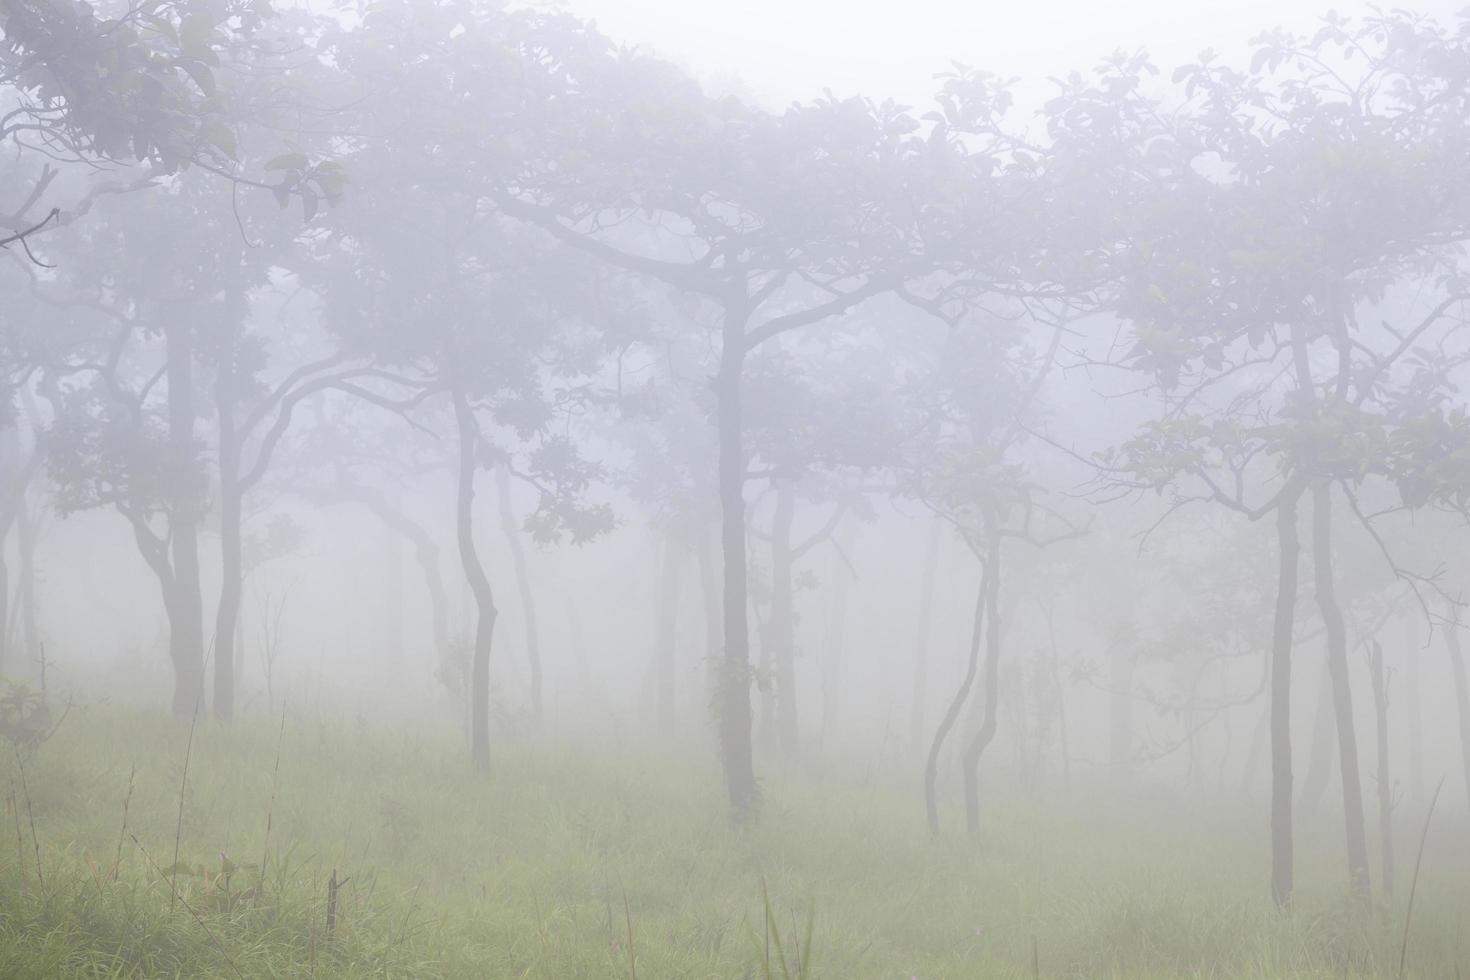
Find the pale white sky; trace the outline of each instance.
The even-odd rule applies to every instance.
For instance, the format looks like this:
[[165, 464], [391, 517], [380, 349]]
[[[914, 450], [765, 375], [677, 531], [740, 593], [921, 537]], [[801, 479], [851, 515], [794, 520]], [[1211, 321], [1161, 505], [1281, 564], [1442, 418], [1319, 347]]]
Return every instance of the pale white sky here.
[[[1076, 0], [687, 0], [563, 0], [567, 10], [596, 20], [604, 32], [622, 42], [646, 44], [708, 81], [739, 77], [751, 94], [773, 106], [813, 97], [829, 86], [838, 95], [892, 96], [909, 104], [925, 102], [935, 86], [931, 76], [956, 60], [1035, 83], [1073, 69], [1088, 69], [1112, 49], [1145, 47], [1166, 71], [1210, 46], [1226, 54], [1244, 53], [1248, 38], [1262, 29], [1279, 25], [1304, 33], [1315, 29], [1321, 14], [1332, 7], [1350, 16], [1368, 7], [1357, 0], [1207, 0], [1115, 2]], [[1466, 0], [1406, 0], [1402, 5], [1434, 13], [1446, 21]]]

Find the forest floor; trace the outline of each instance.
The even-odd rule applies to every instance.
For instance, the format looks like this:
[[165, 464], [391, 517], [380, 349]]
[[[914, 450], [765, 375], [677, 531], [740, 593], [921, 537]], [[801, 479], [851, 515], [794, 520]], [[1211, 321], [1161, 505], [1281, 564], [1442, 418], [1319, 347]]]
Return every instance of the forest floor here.
[[[502, 747], [489, 778], [472, 777], [457, 742], [339, 720], [244, 721], [226, 729], [200, 721], [189, 750], [189, 729], [118, 708], [75, 710], [53, 739], [31, 753], [4, 752], [5, 817], [0, 855], [0, 977], [239, 977], [692, 978], [1277, 977], [1398, 976], [1418, 826], [1403, 828], [1398, 894], [1370, 911], [1354, 911], [1345, 894], [1338, 832], [1308, 828], [1299, 835], [1299, 896], [1291, 916], [1277, 914], [1266, 895], [1264, 803], [1185, 798], [1177, 791], [1138, 787], [1129, 806], [1098, 792], [1011, 795], [991, 804], [979, 839], [967, 840], [951, 808], [947, 837], [929, 840], [909, 775], [855, 767], [817, 779], [810, 770], [767, 772], [762, 819], [744, 832], [728, 827], [711, 760], [660, 753], [625, 737], [588, 745], [515, 743]], [[1420, 876], [1407, 947], [1407, 977], [1470, 977], [1470, 868], [1464, 807], [1447, 786]]]

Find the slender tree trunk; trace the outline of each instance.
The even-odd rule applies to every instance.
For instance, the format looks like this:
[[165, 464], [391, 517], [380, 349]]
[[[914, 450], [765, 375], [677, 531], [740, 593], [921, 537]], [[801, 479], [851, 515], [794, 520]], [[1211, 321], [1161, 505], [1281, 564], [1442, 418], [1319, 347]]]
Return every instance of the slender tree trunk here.
[[533, 718], [537, 726], [543, 721], [543, 677], [538, 624], [534, 600], [522, 538], [522, 529], [516, 522], [510, 495], [509, 469], [503, 466], [496, 468], [497, 491], [501, 526], [509, 547], [521, 602], [526, 636], [526, 652], [530, 678], [530, 689]]
[[845, 652], [849, 594], [853, 573], [848, 566], [855, 537], [855, 522], [849, 519], [839, 534], [841, 542], [832, 558], [830, 575], [832, 584], [826, 654], [824, 658], [822, 682], [822, 739], [824, 750], [830, 754], [837, 742], [843, 657]]
[[1300, 547], [1298, 524], [1299, 489], [1289, 488], [1283, 493], [1277, 508], [1278, 578], [1273, 625], [1270, 671], [1271, 684], [1269, 714], [1272, 782], [1270, 823], [1272, 860], [1271, 888], [1273, 898], [1279, 907], [1289, 905], [1294, 888], [1293, 789], [1293, 765], [1291, 739], [1292, 652], [1299, 581]]
[[243, 586], [242, 523], [243, 502], [240, 481], [240, 454], [239, 435], [234, 418], [235, 400], [234, 344], [228, 344], [221, 353], [215, 389], [218, 424], [218, 449], [221, 553], [222, 568], [220, 596], [216, 614], [214, 664], [214, 712], [217, 719], [227, 723], [233, 719], [235, 694], [235, 643]]
[[723, 329], [723, 345], [720, 368], [717, 378], [719, 463], [718, 481], [721, 507], [724, 587], [724, 656], [720, 673], [717, 717], [723, 770], [732, 819], [739, 826], [751, 818], [759, 802], [752, 756], [747, 564], [744, 487], [745, 477], [741, 388], [745, 350], [745, 313], [727, 309]]
[[1261, 712], [1252, 728], [1252, 733], [1245, 760], [1243, 764], [1239, 786], [1239, 794], [1242, 799], [1248, 799], [1255, 785], [1260, 766], [1271, 731], [1272, 706], [1268, 703], [1265, 709]]
[[167, 604], [170, 612], [170, 654], [176, 680], [171, 711], [177, 719], [186, 720], [193, 716], [203, 697], [204, 667], [203, 611], [198, 548], [198, 531], [201, 516], [195, 457], [192, 341], [189, 327], [176, 324], [166, 329], [166, 378], [168, 395], [170, 478], [167, 482], [169, 497], [169, 547], [172, 569], [172, 600]]
[[677, 669], [676, 646], [677, 615], [681, 566], [680, 547], [672, 535], [665, 535], [661, 554], [661, 576], [656, 627], [657, 714], [660, 730], [671, 735], [676, 721], [676, 675]]
[[967, 829], [971, 836], [979, 832], [979, 804], [978, 767], [981, 756], [991, 743], [997, 730], [998, 718], [1001, 645], [999, 624], [998, 601], [1001, 573], [1001, 538], [993, 529], [987, 543], [985, 604], [986, 608], [986, 651], [984, 685], [984, 701], [985, 711], [982, 723], [971, 739], [964, 754], [963, 775]]
[[1333, 735], [1333, 722], [1332, 689], [1329, 668], [1325, 660], [1317, 688], [1317, 696], [1314, 711], [1312, 741], [1309, 752], [1307, 770], [1303, 781], [1300, 808], [1309, 816], [1315, 815], [1325, 794], [1336, 750]]
[[777, 478], [775, 507], [771, 537], [772, 569], [772, 590], [771, 617], [768, 629], [774, 662], [776, 705], [776, 725], [779, 748], [786, 757], [795, 758], [799, 753], [799, 730], [795, 675], [794, 607], [793, 558], [791, 534], [794, 520], [796, 497], [794, 482], [788, 478]]
[[1425, 803], [1423, 768], [1422, 710], [1420, 668], [1421, 645], [1418, 632], [1418, 620], [1412, 611], [1405, 618], [1405, 663], [1406, 711], [1403, 718], [1408, 734], [1410, 777], [1410, 791], [1415, 804]]
[[487, 773], [490, 766], [489, 730], [489, 661], [497, 612], [490, 584], [478, 555], [473, 532], [473, 505], [478, 457], [479, 430], [465, 390], [456, 387], [452, 391], [459, 443], [459, 454], [456, 531], [461, 562], [475, 606], [476, 620], [471, 676], [470, 717], [470, 736], [472, 761], [477, 771]]
[[431, 625], [440, 681], [451, 688], [455, 670], [451, 661], [451, 643], [449, 633], [449, 603], [442, 573], [439, 547], [425, 528], [412, 519], [396, 504], [389, 501], [381, 492], [351, 483], [340, 473], [333, 495], [361, 504], [389, 528], [414, 546], [416, 562], [420, 568], [430, 600]]
[[1327, 631], [1329, 672], [1331, 681], [1345, 813], [1346, 839], [1350, 884], [1355, 894], [1366, 900], [1371, 895], [1371, 887], [1357, 742], [1354, 730], [1345, 623], [1336, 597], [1333, 570], [1330, 484], [1320, 480], [1313, 487], [1313, 543], [1316, 598]]
[[706, 704], [713, 704], [719, 693], [718, 678], [723, 646], [721, 591], [719, 587], [712, 534], [701, 533], [696, 554], [699, 576], [705, 627], [705, 653], [702, 673]]
[[1385, 671], [1381, 646], [1375, 639], [1372, 644], [1372, 656], [1370, 664], [1372, 691], [1374, 702], [1377, 763], [1377, 790], [1381, 856], [1381, 878], [1383, 894], [1386, 900], [1392, 899], [1395, 869], [1392, 826], [1393, 788], [1389, 750], [1388, 716], [1389, 702], [1388, 680]]
[[1445, 637], [1451, 665], [1458, 718], [1464, 779], [1468, 798], [1470, 798], [1470, 681], [1467, 677], [1467, 669], [1461, 646], [1459, 613], [1458, 608], [1452, 605], [1450, 609], [1450, 621], [1445, 630]]
[[978, 669], [978, 658], [987, 607], [990, 569], [985, 568], [976, 598], [966, 671], [943, 716], [930, 744], [925, 766], [925, 793], [926, 813], [930, 834], [937, 836], [940, 830], [937, 797], [937, 779], [940, 755], [945, 741], [956, 723], [970, 694]]
[[925, 554], [921, 582], [919, 617], [915, 649], [913, 682], [910, 713], [910, 750], [916, 755], [922, 750], [925, 702], [927, 695], [927, 680], [934, 588], [944, 521], [937, 515], [932, 518]]

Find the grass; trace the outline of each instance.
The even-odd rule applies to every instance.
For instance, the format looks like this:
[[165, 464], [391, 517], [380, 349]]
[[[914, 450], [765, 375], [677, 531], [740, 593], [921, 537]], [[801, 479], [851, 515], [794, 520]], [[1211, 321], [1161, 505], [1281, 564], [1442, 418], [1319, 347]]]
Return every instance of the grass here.
[[[1404, 901], [1354, 912], [1331, 828], [1303, 830], [1298, 875], [1303, 885], [1292, 916], [1279, 915], [1266, 899], [1263, 808], [1257, 803], [1189, 804], [1175, 794], [1139, 786], [1126, 807], [1117, 795], [1079, 789], [1070, 801], [1013, 796], [993, 802], [980, 840], [925, 838], [920, 803], [901, 775], [768, 775], [763, 819], [743, 833], [727, 826], [709, 762], [626, 746], [517, 743], [502, 747], [493, 776], [475, 780], [453, 738], [384, 730], [340, 719], [241, 722], [227, 730], [201, 720], [183, 773], [189, 728], [110, 706], [77, 711], [50, 743], [0, 764], [6, 806], [0, 858], [0, 977], [266, 977], [667, 978], [1288, 977], [1396, 976], [1403, 932]], [[1464, 814], [1442, 805], [1418, 887], [1406, 976], [1470, 976], [1470, 879], [1462, 846]]]

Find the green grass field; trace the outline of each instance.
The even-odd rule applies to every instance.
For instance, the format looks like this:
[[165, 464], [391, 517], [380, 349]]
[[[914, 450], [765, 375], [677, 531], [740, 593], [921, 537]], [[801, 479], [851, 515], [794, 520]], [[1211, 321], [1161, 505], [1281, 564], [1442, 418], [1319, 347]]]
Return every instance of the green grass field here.
[[[188, 729], [119, 708], [76, 710], [52, 740], [24, 756], [5, 747], [6, 807], [0, 869], [0, 977], [275, 977], [658, 978], [1291, 977], [1397, 976], [1418, 826], [1403, 828], [1398, 892], [1393, 902], [1354, 912], [1346, 899], [1337, 840], [1328, 824], [1300, 832], [1299, 902], [1290, 917], [1277, 914], [1266, 896], [1264, 811], [1258, 803], [1185, 804], [1174, 794], [1140, 787], [1130, 794], [1008, 795], [991, 803], [982, 838], [928, 840], [909, 774], [853, 765], [819, 779], [808, 770], [766, 773], [763, 818], [745, 832], [727, 826], [712, 762], [614, 742], [505, 745], [490, 779], [474, 779], [454, 738], [287, 716], [276, 773], [277, 724], [259, 719], [224, 730], [201, 721], [194, 737], [179, 819]], [[1420, 879], [1407, 952], [1409, 977], [1470, 976], [1470, 882], [1464, 846], [1464, 809], [1447, 788]]]

